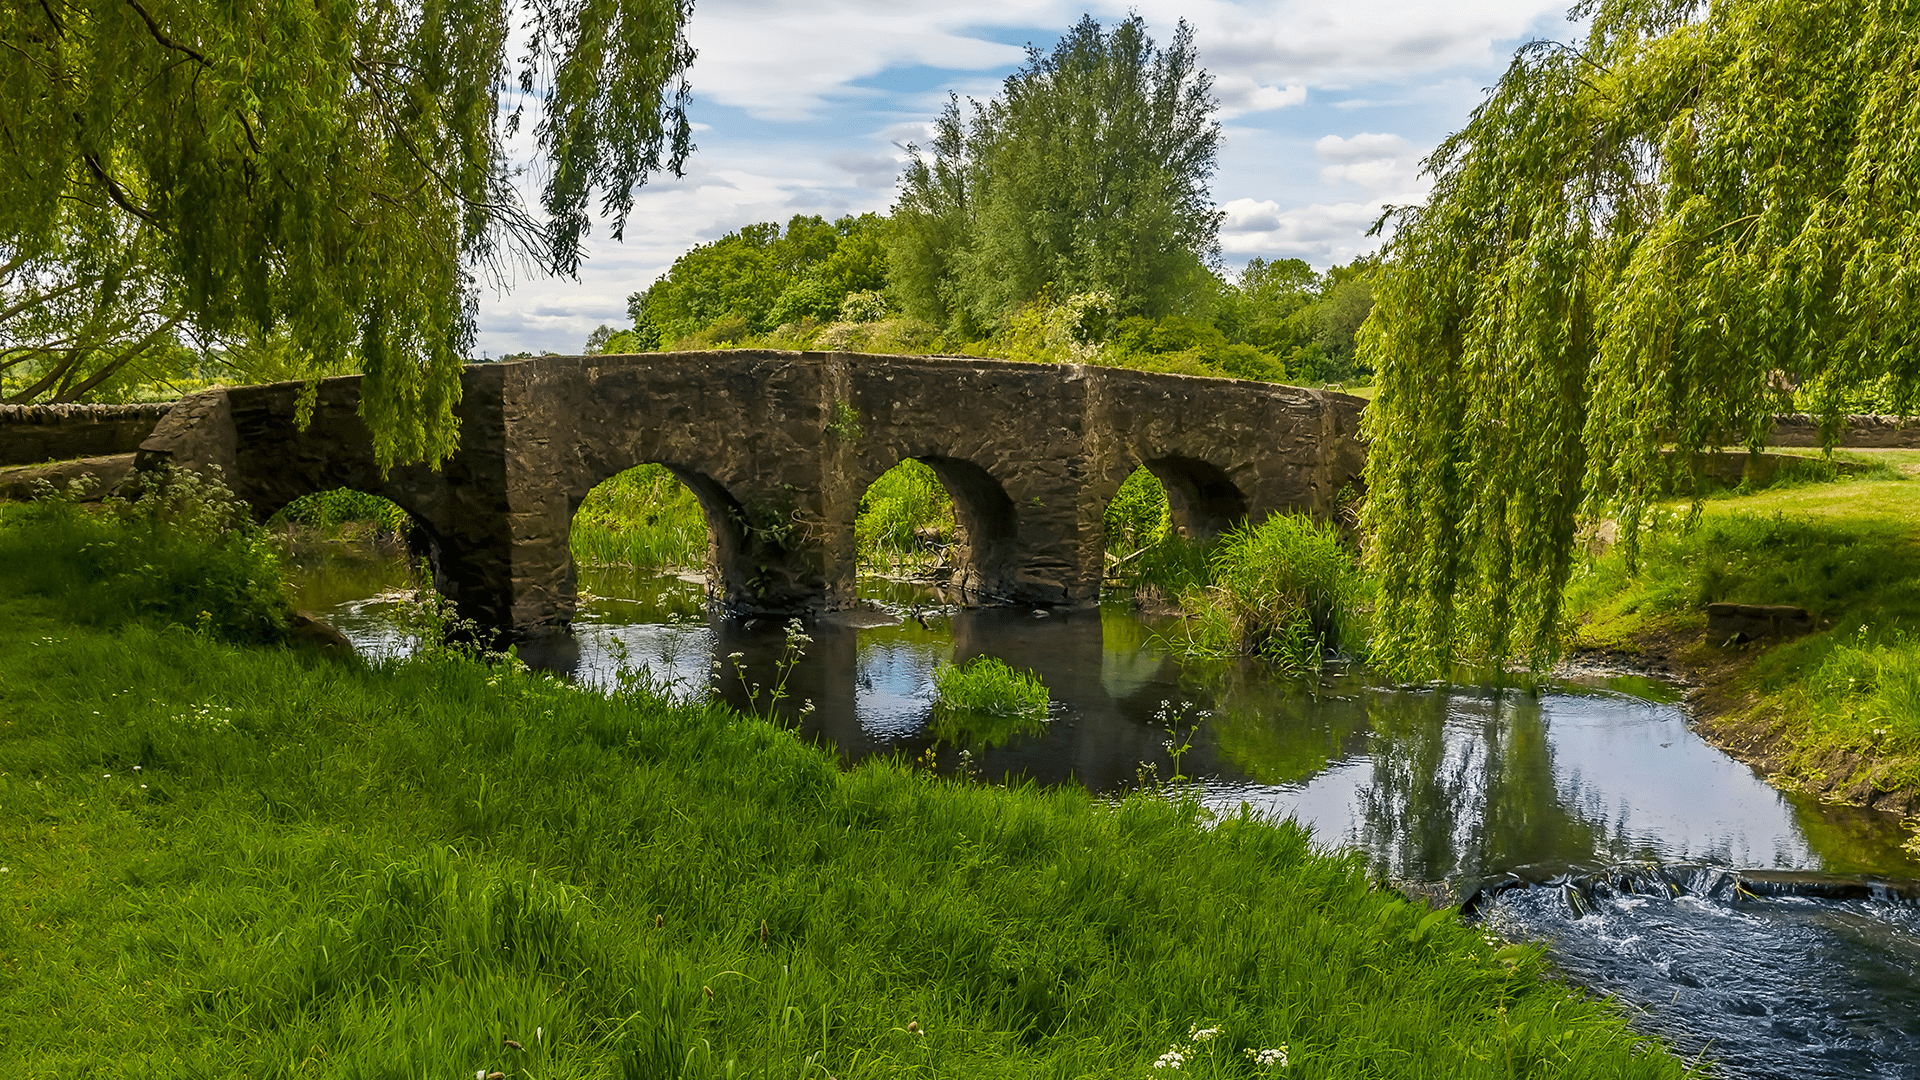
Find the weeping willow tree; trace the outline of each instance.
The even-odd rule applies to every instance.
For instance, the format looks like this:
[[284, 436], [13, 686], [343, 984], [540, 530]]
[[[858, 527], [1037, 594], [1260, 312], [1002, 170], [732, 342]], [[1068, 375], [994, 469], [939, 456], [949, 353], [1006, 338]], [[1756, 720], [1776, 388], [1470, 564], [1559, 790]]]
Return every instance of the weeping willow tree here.
[[[596, 196], [619, 238], [637, 186], [662, 167], [677, 171], [691, 148], [684, 73], [694, 56], [683, 35], [689, 0], [0, 0], [0, 372], [19, 379], [16, 395], [82, 393], [134, 343], [181, 325], [213, 339], [288, 336], [315, 373], [351, 366], [366, 372], [362, 410], [383, 463], [442, 459], [455, 447], [459, 368], [472, 343], [476, 276], [527, 267], [561, 275], [575, 272]], [[523, 207], [504, 147], [526, 109], [532, 112], [540, 212]], [[124, 332], [81, 334], [91, 315], [61, 315], [60, 304], [109, 312]]]
[[1530, 44], [1463, 128], [1427, 161], [1435, 186], [1426, 206], [1399, 211], [1363, 344], [1379, 369], [1379, 393], [1370, 411], [1370, 560], [1384, 587], [1376, 619], [1379, 655], [1404, 671], [1443, 670], [1454, 663], [1549, 663], [1564, 632], [1561, 603], [1580, 522], [1612, 516], [1630, 545], [1671, 466], [1706, 448], [1762, 444], [1790, 385], [1819, 404], [1832, 424], [1851, 388], [1885, 377], [1909, 410], [1920, 365], [1920, 4], [1909, 0], [1603, 0], [1575, 10], [1593, 20], [1584, 45]]

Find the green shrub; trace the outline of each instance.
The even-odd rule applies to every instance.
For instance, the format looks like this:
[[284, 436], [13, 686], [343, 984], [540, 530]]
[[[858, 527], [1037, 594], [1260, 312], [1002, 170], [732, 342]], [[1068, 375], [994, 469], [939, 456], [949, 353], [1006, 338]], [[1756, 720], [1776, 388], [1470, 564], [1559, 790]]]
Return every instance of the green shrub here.
[[929, 561], [932, 556], [922, 538], [930, 537], [935, 547], [952, 543], [955, 532], [954, 506], [950, 496], [930, 466], [908, 458], [877, 478], [863, 495], [855, 525], [856, 544], [862, 566], [897, 569]]
[[1136, 468], [1110, 501], [1104, 515], [1108, 579], [1139, 596], [1149, 587], [1168, 599], [1208, 582], [1207, 545], [1191, 541], [1175, 532], [1164, 487], [1144, 465]]
[[1208, 564], [1212, 584], [1184, 592], [1181, 603], [1191, 612], [1182, 646], [1188, 653], [1201, 656], [1260, 655], [1296, 671], [1317, 668], [1327, 651], [1363, 652], [1366, 637], [1359, 615], [1361, 584], [1355, 557], [1335, 526], [1307, 515], [1273, 515], [1258, 526], [1241, 526], [1223, 536]]
[[131, 499], [108, 498], [97, 511], [64, 499], [50, 498], [6, 509], [8, 520], [32, 527], [0, 531], [0, 562], [14, 569], [18, 588], [28, 595], [63, 595], [78, 619], [107, 624], [136, 620], [179, 625], [234, 642], [271, 642], [283, 640], [292, 614], [277, 552], [266, 531], [253, 523], [249, 511], [219, 480], [191, 472], [170, 470], [137, 478]]
[[1041, 681], [1033, 672], [1016, 670], [998, 658], [982, 655], [963, 665], [942, 664], [935, 673], [936, 704], [934, 730], [941, 738], [956, 742], [978, 742], [987, 746], [999, 745], [1016, 734], [1033, 734], [1045, 725], [1051, 695]]
[[293, 523], [320, 530], [337, 531], [346, 526], [365, 525], [379, 532], [404, 535], [410, 525], [409, 514], [398, 505], [383, 497], [349, 488], [338, 488], [301, 497], [286, 505], [269, 520], [269, 527]]

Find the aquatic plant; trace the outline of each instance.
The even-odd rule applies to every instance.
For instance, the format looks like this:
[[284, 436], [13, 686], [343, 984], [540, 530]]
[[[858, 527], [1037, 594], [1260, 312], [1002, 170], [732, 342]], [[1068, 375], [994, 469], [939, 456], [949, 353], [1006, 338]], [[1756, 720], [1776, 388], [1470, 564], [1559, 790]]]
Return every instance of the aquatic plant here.
[[930, 466], [908, 458], [884, 473], [871, 484], [863, 496], [855, 523], [856, 546], [862, 568], [892, 570], [927, 569], [940, 560], [943, 549], [954, 541], [956, 530], [953, 500]]
[[584, 565], [612, 566], [621, 565], [644, 569], [695, 568], [705, 564], [709, 538], [707, 519], [695, 495], [662, 464], [644, 464], [624, 471], [596, 486], [582, 501], [571, 526], [570, 545], [575, 561]]
[[1035, 673], [1014, 669], [995, 656], [979, 656], [963, 665], [943, 664], [933, 673], [936, 693], [934, 733], [953, 741], [977, 741], [986, 746], [999, 745], [1017, 734], [1031, 734], [1041, 729], [1046, 721], [1051, 694]]

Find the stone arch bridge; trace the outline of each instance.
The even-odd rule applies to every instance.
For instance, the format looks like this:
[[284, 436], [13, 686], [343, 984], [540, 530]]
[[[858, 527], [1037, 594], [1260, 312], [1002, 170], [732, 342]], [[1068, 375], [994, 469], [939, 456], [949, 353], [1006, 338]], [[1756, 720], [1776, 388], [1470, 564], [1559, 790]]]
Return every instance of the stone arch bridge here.
[[162, 419], [140, 448], [140, 465], [220, 466], [231, 488], [264, 518], [300, 495], [345, 486], [388, 497], [413, 515], [440, 588], [466, 616], [522, 640], [564, 630], [576, 611], [575, 573], [568, 544], [572, 517], [591, 488], [631, 466], [661, 462], [697, 495], [710, 525], [709, 594], [735, 610], [779, 614], [840, 609], [855, 603], [854, 518], [867, 485], [905, 458], [929, 464], [956, 501], [957, 559], [952, 582], [975, 602], [1078, 606], [1096, 603], [1104, 566], [1104, 508], [1131, 471], [1142, 463], [1164, 483], [1176, 523], [1194, 537], [1210, 535], [1240, 520], [1293, 509], [1331, 515], [1342, 488], [1361, 483], [1360, 398], [1284, 386], [1093, 367], [966, 359], [742, 350], [539, 359], [468, 366], [463, 373], [460, 450], [438, 471], [415, 465], [381, 475], [358, 411], [359, 377], [325, 379], [307, 429], [294, 423], [301, 383], [225, 388], [186, 398]]

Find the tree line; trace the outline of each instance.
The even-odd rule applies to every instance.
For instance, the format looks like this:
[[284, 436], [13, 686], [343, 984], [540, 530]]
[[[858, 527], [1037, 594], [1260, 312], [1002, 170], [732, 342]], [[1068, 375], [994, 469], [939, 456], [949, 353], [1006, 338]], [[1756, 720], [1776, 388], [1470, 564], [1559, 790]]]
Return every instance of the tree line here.
[[1032, 360], [1082, 360], [1196, 374], [1274, 380], [1352, 381], [1370, 376], [1355, 347], [1355, 333], [1370, 309], [1374, 259], [1364, 257], [1322, 275], [1301, 260], [1253, 260], [1237, 274], [1223, 273], [1209, 185], [1221, 136], [1209, 75], [1199, 66], [1191, 29], [1182, 21], [1167, 47], [1157, 47], [1137, 15], [1109, 29], [1086, 16], [1050, 52], [1030, 49], [1027, 61], [988, 102], [949, 99], [926, 146], [911, 146], [892, 213], [756, 223], [684, 253], [650, 288], [629, 297], [630, 328], [601, 327], [586, 343], [589, 352], [755, 346], [961, 353]]

